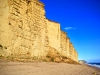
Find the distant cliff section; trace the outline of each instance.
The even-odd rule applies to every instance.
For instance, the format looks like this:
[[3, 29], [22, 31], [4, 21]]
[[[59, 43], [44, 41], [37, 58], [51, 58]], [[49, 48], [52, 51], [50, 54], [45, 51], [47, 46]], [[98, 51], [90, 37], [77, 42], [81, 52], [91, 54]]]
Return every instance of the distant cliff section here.
[[78, 62], [81, 64], [83, 64], [88, 63], [84, 60], [79, 60]]
[[70, 40], [66, 34], [66, 33], [61, 30], [60, 27], [60, 23], [55, 22], [47, 19], [45, 16], [44, 4], [38, 0], [0, 0], [0, 56], [6, 58], [14, 60], [26, 60], [24, 59], [33, 60], [42, 60], [46, 61], [65, 62], [69, 62], [73, 61], [78, 62], [78, 54], [74, 47], [70, 41]]

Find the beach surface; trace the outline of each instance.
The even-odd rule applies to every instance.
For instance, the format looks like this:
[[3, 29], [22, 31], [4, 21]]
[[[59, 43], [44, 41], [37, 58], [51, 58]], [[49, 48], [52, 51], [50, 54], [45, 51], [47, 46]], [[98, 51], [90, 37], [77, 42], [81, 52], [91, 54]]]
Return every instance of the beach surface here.
[[48, 62], [14, 62], [0, 61], [0, 75], [100, 75], [100, 70], [98, 69], [93, 68], [86, 65], [78, 65], [72, 64], [62, 63]]

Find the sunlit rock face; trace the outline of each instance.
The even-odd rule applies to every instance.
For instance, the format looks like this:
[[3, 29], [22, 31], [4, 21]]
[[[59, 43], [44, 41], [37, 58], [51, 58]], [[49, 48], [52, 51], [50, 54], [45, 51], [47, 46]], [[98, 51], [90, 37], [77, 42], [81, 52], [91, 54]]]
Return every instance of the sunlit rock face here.
[[61, 61], [64, 60], [65, 57], [67, 61], [69, 58], [75, 61], [78, 61], [78, 55], [72, 44], [71, 42], [70, 44], [70, 40], [67, 36], [66, 33], [61, 30], [60, 29], [60, 23], [59, 23], [46, 19], [45, 15], [44, 4], [42, 3], [38, 0], [0, 0], [0, 56], [5, 57], [11, 57], [21, 59], [29, 58], [42, 59], [47, 59], [47, 56], [49, 53], [52, 57], [52, 53], [49, 52], [53, 52], [54, 57], [54, 61], [57, 60]]

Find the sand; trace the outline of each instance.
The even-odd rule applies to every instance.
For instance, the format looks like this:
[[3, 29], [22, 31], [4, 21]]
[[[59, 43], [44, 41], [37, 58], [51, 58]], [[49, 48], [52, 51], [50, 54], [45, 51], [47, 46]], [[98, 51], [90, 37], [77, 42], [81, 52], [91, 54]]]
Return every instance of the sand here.
[[100, 70], [98, 70], [94, 68], [90, 67], [86, 65], [78, 65], [63, 63], [48, 62], [12, 62], [0, 61], [0, 75], [100, 75]]

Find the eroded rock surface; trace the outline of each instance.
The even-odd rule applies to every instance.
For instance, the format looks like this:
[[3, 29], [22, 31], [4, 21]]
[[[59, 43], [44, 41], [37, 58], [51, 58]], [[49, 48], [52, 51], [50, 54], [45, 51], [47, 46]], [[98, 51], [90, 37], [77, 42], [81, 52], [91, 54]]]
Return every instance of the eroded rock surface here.
[[68, 37], [65, 32], [63, 32], [60, 28], [60, 23], [59, 23], [46, 19], [45, 15], [44, 4], [41, 2], [37, 0], [0, 0], [0, 56], [9, 58], [24, 59], [28, 58], [33, 59], [42, 59], [49, 60], [49, 53], [51, 56], [53, 61], [64, 61], [64, 60], [68, 61], [68, 59], [75, 60], [73, 61], [78, 61], [78, 55], [72, 44], [71, 42], [70, 44], [70, 40]]

